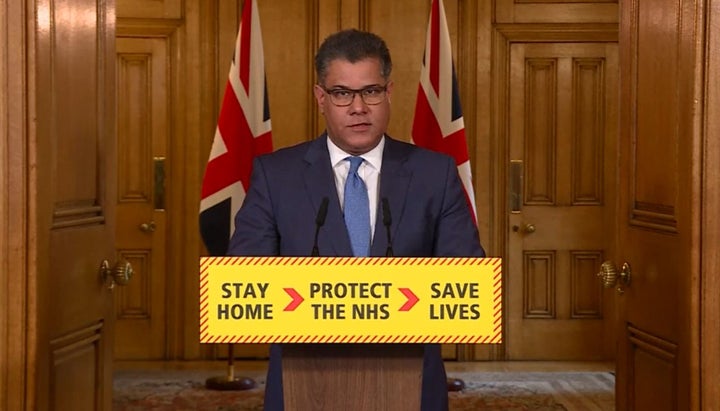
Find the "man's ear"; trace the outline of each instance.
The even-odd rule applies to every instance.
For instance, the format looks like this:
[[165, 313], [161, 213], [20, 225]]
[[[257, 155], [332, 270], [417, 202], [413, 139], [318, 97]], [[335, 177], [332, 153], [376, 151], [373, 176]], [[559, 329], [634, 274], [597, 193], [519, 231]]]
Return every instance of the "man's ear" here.
[[389, 80], [386, 86], [386, 91], [387, 99], [389, 103], [391, 102], [391, 98], [392, 92], [394, 86], [394, 82], [391, 80]]
[[326, 94], [325, 92], [320, 85], [316, 84], [315, 84], [313, 88], [313, 91], [321, 114], [324, 113], [324, 99], [326, 98]]

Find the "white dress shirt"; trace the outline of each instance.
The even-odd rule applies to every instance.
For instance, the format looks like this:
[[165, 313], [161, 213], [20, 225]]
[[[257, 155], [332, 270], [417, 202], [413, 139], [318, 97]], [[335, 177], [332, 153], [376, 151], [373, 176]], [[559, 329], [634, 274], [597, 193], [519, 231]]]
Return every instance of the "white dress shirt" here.
[[[377, 214], [379, 190], [379, 178], [381, 170], [385, 138], [383, 136], [377, 146], [370, 151], [361, 155], [364, 160], [357, 171], [359, 175], [363, 180], [367, 188], [369, 203], [371, 241], [374, 236], [374, 231]], [[345, 152], [334, 144], [329, 137], [327, 142], [331, 163], [335, 178], [336, 189], [338, 196], [339, 202], [344, 209], [344, 188], [350, 166], [350, 162], [346, 158], [352, 155]]]

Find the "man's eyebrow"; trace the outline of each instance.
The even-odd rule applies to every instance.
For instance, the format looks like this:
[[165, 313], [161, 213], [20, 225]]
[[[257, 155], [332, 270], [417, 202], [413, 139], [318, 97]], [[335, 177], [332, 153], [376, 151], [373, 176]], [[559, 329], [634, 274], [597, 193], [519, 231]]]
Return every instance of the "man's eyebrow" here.
[[382, 85], [377, 83], [373, 84], [372, 84], [364, 86], [358, 89], [353, 89], [349, 87], [341, 85], [336, 85], [328, 87], [328, 90], [361, 90], [374, 87], [382, 87]]

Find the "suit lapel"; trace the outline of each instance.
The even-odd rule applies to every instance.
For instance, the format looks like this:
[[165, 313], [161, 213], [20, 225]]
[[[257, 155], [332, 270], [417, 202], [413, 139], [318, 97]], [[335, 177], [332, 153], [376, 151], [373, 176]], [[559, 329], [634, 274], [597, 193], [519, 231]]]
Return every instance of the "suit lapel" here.
[[385, 256], [388, 243], [387, 232], [383, 222], [382, 198], [386, 198], [389, 203], [391, 222], [391, 239], [395, 237], [398, 225], [401, 220], [407, 197], [409, 184], [412, 174], [405, 166], [408, 152], [402, 144], [386, 136], [380, 180], [380, 190], [374, 238], [370, 254], [372, 256]]
[[320, 238], [328, 238], [320, 247], [320, 256], [333, 255], [327, 252], [327, 247], [332, 247], [336, 256], [351, 256], [352, 252], [336, 190], [334, 176], [327, 147], [326, 135], [322, 135], [311, 143], [305, 157], [307, 167], [304, 172], [304, 178], [306, 189], [311, 198], [315, 213], [311, 218], [315, 217], [324, 197], [329, 198], [328, 209], [325, 223], [320, 230]]

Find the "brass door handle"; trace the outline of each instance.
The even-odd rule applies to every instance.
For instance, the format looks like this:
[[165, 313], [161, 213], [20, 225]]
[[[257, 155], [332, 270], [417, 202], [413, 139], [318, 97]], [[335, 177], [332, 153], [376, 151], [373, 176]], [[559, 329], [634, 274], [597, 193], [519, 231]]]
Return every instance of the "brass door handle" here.
[[99, 270], [101, 278], [111, 291], [116, 285], [122, 286], [126, 286], [129, 282], [134, 272], [130, 262], [123, 260], [118, 261], [112, 269], [108, 260], [103, 260]]
[[147, 233], [151, 233], [155, 231], [156, 229], [156, 224], [153, 220], [148, 223], [143, 223], [139, 225], [139, 229], [144, 232]]
[[512, 226], [512, 230], [515, 232], [519, 232], [523, 233], [530, 234], [534, 233], [536, 230], [536, 226], [534, 226], [534, 224], [527, 223], [529, 224], [526, 224], [522, 227], [515, 225]]
[[600, 277], [605, 288], [611, 288], [617, 284], [617, 290], [620, 294], [624, 293], [624, 288], [630, 285], [632, 276], [630, 264], [626, 262], [623, 264], [620, 272], [618, 275], [617, 269], [613, 262], [609, 261], [606, 261], [602, 263], [600, 270], [597, 274]]

